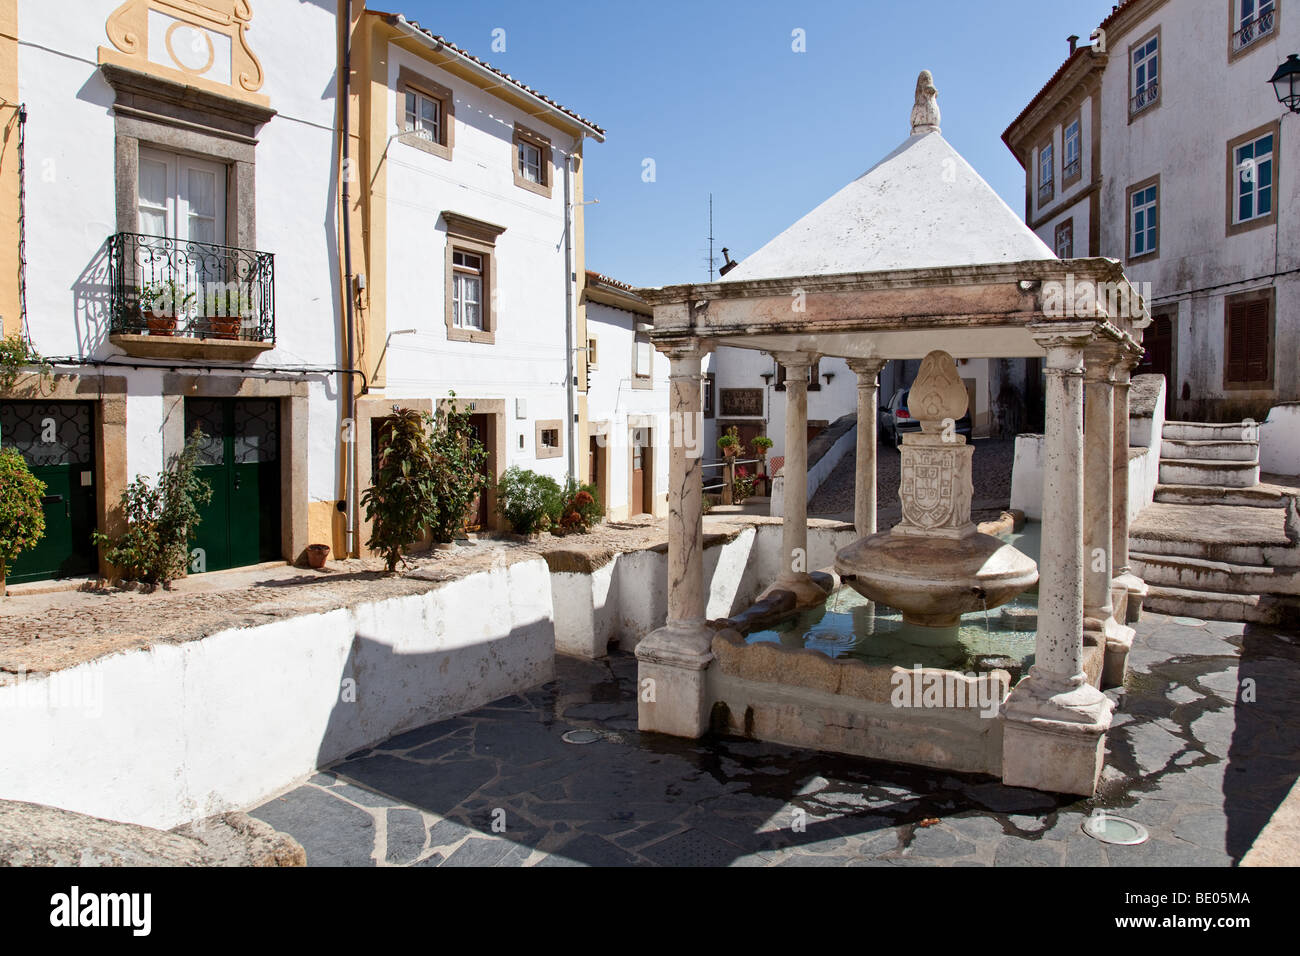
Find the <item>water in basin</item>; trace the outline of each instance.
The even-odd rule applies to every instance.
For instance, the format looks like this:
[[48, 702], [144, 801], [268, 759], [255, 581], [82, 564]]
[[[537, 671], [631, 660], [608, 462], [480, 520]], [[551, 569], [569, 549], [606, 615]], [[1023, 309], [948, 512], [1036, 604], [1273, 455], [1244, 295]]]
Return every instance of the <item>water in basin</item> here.
[[[1034, 658], [1037, 604], [1036, 588], [1024, 593], [1002, 607], [965, 614], [956, 628], [931, 628], [905, 623], [899, 610], [870, 601], [845, 585], [832, 592], [824, 605], [791, 616], [772, 628], [748, 634], [746, 642], [769, 642], [814, 649], [834, 658], [856, 658], [872, 664], [935, 667], [967, 672], [981, 672], [999, 668], [1011, 670], [1014, 679], [1027, 671]], [[1006, 541], [1037, 561], [1040, 540], [1039, 523], [1029, 523], [1022, 532], [1001, 536]]]

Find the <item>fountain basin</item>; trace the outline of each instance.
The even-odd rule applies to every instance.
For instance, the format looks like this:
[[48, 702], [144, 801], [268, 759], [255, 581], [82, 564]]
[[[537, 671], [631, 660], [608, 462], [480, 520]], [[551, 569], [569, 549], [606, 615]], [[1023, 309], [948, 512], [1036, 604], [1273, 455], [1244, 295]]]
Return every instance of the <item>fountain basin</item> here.
[[869, 600], [898, 609], [907, 623], [934, 628], [957, 628], [963, 613], [999, 607], [1038, 582], [1037, 565], [1031, 558], [995, 537], [977, 532], [960, 538], [943, 538], [883, 532], [863, 538], [841, 550], [836, 557], [835, 570], [850, 587]]

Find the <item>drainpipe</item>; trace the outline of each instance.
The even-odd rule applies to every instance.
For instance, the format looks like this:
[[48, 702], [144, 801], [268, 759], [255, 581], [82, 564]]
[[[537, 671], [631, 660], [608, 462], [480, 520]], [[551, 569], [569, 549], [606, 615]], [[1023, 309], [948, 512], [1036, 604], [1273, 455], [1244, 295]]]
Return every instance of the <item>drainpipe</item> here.
[[[350, 48], [352, 19], [352, 0], [345, 0], [345, 17], [340, 84], [342, 159], [342, 165], [340, 170], [343, 220], [342, 224], [344, 267], [342, 292], [345, 304], [346, 325], [345, 368], [351, 370], [355, 368], [355, 326], [350, 234], [350, 198], [349, 181], [350, 151]], [[341, 509], [345, 515], [345, 548], [349, 556], [358, 553], [356, 546], [355, 495], [355, 393], [352, 375], [348, 374], [344, 380], [345, 489]], [[349, 430], [346, 426], [349, 421], [352, 426]]]
[[575, 406], [576, 372], [574, 341], [574, 323], [573, 294], [574, 278], [572, 262], [571, 229], [572, 206], [571, 201], [571, 155], [566, 153], [564, 160], [564, 259], [565, 281], [565, 333], [567, 421], [568, 474], [577, 480], [575, 443], [576, 439]]

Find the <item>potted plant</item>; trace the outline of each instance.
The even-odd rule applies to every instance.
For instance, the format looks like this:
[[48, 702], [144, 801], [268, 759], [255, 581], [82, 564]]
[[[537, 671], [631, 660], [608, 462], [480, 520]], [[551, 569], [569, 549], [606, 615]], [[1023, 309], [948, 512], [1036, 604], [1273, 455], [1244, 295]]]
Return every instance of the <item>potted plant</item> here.
[[309, 566], [314, 569], [323, 569], [329, 556], [330, 550], [330, 545], [321, 543], [307, 545], [306, 554]]
[[751, 443], [758, 461], [756, 468], [756, 474], [754, 478], [754, 490], [758, 493], [764, 493], [767, 479], [766, 472], [766, 457], [774, 443], [772, 439], [766, 436], [761, 435], [752, 439]]
[[717, 441], [717, 445], [723, 453], [726, 458], [730, 459], [735, 457], [741, 449], [736, 426], [731, 426]]
[[194, 293], [185, 291], [172, 279], [146, 283], [140, 292], [140, 304], [150, 335], [174, 336], [177, 325], [177, 315], [188, 310], [195, 298]]

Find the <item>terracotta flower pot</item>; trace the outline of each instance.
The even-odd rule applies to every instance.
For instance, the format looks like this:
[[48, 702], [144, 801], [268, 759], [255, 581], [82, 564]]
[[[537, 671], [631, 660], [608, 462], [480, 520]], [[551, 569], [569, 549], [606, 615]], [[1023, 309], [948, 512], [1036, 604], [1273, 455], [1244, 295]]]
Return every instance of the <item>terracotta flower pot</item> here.
[[214, 337], [220, 339], [236, 339], [239, 335], [241, 323], [239, 318], [211, 318], [209, 322]]
[[174, 336], [177, 324], [177, 320], [175, 314], [166, 314], [150, 310], [145, 317], [147, 327], [151, 336], [164, 336], [169, 337]]
[[324, 568], [330, 553], [330, 546], [326, 544], [312, 544], [307, 546], [306, 553], [310, 568], [319, 569]]

